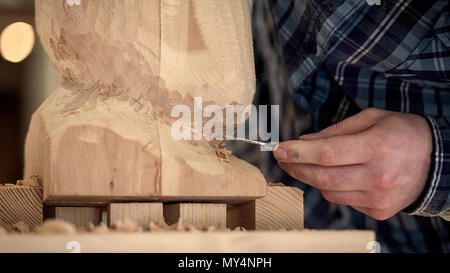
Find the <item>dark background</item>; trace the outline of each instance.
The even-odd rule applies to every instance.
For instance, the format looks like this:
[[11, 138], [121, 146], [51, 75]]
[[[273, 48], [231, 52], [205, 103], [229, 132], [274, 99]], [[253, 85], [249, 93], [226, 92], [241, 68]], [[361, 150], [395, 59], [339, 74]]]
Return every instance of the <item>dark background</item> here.
[[[33, 50], [30, 56], [20, 63], [10, 63], [0, 56], [0, 183], [15, 183], [17, 179], [22, 179], [23, 163], [23, 147], [26, 133], [31, 116], [36, 109], [56, 86], [59, 77], [55, 69], [51, 66], [36, 37], [36, 42]], [[0, 0], [0, 32], [11, 23], [20, 22], [24, 22], [34, 26], [34, 0]]]

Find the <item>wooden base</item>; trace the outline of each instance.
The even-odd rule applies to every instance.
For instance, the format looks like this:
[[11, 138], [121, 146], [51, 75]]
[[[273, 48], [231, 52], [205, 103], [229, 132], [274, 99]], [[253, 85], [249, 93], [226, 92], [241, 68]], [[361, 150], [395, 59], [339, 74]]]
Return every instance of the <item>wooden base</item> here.
[[[138, 203], [113, 203], [108, 205], [108, 227], [119, 221], [130, 220], [143, 230], [147, 230], [150, 222], [158, 222], [164, 217], [169, 225], [174, 224], [181, 218], [184, 223], [200, 226], [221, 226], [233, 229], [239, 226], [251, 230], [303, 229], [303, 193], [299, 189], [276, 184], [268, 184], [266, 197], [238, 205], [221, 203], [170, 203], [163, 206], [162, 202]], [[11, 226], [21, 222], [25, 223], [31, 230], [42, 224], [42, 190], [34, 188], [12, 186], [10, 187], [0, 187], [0, 194], [0, 226]], [[91, 223], [97, 226], [101, 221], [103, 207], [47, 207], [44, 212], [45, 219], [58, 219], [73, 223], [79, 228], [85, 228]]]

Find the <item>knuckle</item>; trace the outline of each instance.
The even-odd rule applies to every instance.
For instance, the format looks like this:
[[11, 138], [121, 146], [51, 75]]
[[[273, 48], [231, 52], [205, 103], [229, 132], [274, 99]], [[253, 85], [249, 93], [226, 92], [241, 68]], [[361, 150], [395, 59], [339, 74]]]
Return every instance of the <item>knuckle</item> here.
[[335, 159], [335, 151], [333, 147], [329, 145], [323, 145], [319, 152], [318, 159], [318, 163], [322, 165], [332, 165]]

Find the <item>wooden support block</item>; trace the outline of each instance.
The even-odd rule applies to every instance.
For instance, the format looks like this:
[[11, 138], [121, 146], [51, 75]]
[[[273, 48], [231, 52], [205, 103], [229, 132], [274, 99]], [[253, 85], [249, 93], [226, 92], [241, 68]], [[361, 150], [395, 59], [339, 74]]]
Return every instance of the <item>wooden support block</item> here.
[[230, 205], [227, 209], [227, 228], [233, 229], [237, 227], [243, 227], [248, 230], [255, 230], [256, 228], [255, 214], [256, 210], [255, 205], [256, 207], [256, 201], [252, 201], [237, 205]]
[[148, 229], [150, 222], [156, 222], [160, 221], [163, 217], [163, 207], [162, 203], [156, 202], [150, 203], [111, 203], [108, 207], [108, 227], [120, 221], [131, 220], [144, 230]]
[[226, 204], [204, 203], [180, 203], [176, 204], [172, 204], [164, 205], [164, 216], [166, 221], [169, 225], [177, 222], [181, 217], [183, 223], [201, 226], [206, 225], [212, 226], [216, 226], [220, 225], [224, 227], [226, 226]]
[[4, 186], [0, 187], [0, 226], [7, 226], [14, 225], [20, 222], [24, 223], [32, 230], [36, 227], [42, 224], [43, 218], [43, 208], [42, 189], [34, 187], [20, 187], [12, 185], [6, 187]]
[[101, 222], [102, 214], [102, 208], [96, 207], [48, 207], [44, 209], [44, 215], [46, 219], [57, 219], [66, 221], [74, 224], [80, 228], [87, 228], [90, 223], [97, 225]]
[[303, 213], [303, 193], [300, 189], [293, 187], [288, 187], [281, 184], [269, 184], [265, 197], [257, 200], [234, 206], [229, 207], [227, 211], [227, 227], [232, 229], [238, 226], [244, 227], [251, 230], [266, 230], [291, 229], [300, 230], [304, 228]]

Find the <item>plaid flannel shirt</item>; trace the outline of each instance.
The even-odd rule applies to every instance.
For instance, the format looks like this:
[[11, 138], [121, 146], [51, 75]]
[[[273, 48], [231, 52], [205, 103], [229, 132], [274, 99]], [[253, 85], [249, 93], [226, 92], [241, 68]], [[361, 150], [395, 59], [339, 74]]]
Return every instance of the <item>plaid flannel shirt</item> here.
[[373, 107], [399, 112], [419, 114], [425, 116], [432, 130], [434, 147], [430, 172], [426, 187], [420, 198], [403, 212], [385, 221], [376, 221], [349, 208], [326, 203], [316, 190], [294, 181], [287, 182], [305, 189], [305, 212], [306, 226], [312, 228], [367, 228], [375, 230], [383, 251], [397, 252], [402, 251], [450, 251], [449, 231], [450, 225], [450, 103], [450, 0], [405, 0], [383, 1], [381, 6], [371, 5], [365, 0], [271, 0], [269, 5], [282, 55], [295, 102], [308, 111], [311, 121], [311, 131], [318, 131], [359, 112], [364, 108]]

